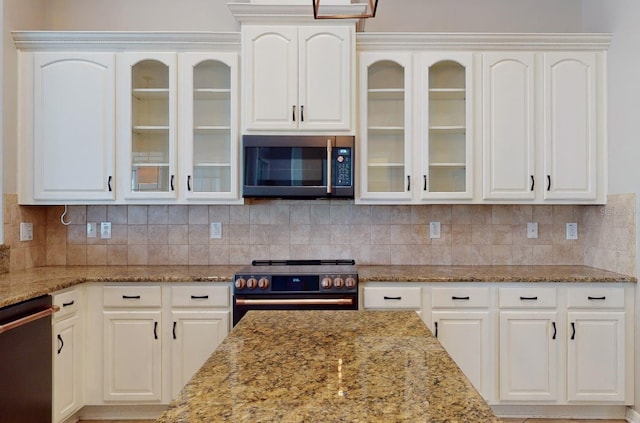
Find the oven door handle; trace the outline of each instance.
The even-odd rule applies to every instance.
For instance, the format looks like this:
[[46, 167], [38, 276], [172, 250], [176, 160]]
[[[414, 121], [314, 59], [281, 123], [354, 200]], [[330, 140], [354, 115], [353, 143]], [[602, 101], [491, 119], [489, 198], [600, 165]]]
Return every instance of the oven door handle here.
[[307, 298], [293, 299], [247, 299], [237, 298], [235, 301], [236, 305], [352, 305], [354, 300], [353, 298], [323, 299], [311, 299]]
[[327, 194], [331, 194], [332, 192], [332, 179], [333, 181], [332, 174], [332, 141], [329, 137], [327, 140], [327, 191], [326, 189]]

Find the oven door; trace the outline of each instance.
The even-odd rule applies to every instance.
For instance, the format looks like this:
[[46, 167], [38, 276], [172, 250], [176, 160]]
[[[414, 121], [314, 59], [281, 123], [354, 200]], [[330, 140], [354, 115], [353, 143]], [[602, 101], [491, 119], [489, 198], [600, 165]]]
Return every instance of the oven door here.
[[321, 294], [279, 294], [257, 295], [249, 295], [235, 294], [233, 302], [233, 325], [235, 326], [248, 311], [255, 310], [357, 310], [358, 306], [357, 293], [351, 293], [337, 294], [323, 293]]

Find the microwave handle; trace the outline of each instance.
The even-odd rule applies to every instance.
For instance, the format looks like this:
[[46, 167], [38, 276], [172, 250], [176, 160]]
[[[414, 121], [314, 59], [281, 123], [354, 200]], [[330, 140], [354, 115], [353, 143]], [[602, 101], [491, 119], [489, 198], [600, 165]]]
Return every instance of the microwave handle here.
[[327, 191], [326, 189], [327, 194], [331, 194], [332, 192], [332, 141], [329, 137], [327, 140]]

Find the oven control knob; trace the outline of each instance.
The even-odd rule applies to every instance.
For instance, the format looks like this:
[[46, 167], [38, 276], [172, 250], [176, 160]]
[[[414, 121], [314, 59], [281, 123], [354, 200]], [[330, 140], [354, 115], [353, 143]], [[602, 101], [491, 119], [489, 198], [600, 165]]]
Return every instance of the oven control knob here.
[[268, 288], [269, 286], [269, 281], [267, 278], [263, 277], [258, 280], [258, 287], [263, 290]]
[[255, 289], [256, 288], [258, 283], [257, 279], [252, 277], [247, 280], [247, 288], [251, 289]]
[[331, 278], [329, 277], [324, 277], [321, 282], [322, 288], [326, 289], [330, 289], [332, 286], [333, 282]]
[[355, 278], [351, 277], [347, 277], [345, 280], [345, 284], [346, 288], [351, 289], [352, 289], [355, 287], [356, 283]]
[[341, 289], [344, 285], [344, 279], [340, 277], [336, 277], [333, 282], [335, 287], [339, 289], [340, 287]]
[[239, 290], [244, 289], [246, 285], [246, 282], [244, 278], [239, 278], [235, 280], [235, 288]]

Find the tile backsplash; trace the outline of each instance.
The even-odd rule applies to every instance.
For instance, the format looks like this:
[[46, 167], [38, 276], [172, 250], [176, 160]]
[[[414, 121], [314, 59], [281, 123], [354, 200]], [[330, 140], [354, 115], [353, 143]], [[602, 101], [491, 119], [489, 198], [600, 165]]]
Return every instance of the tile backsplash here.
[[[607, 206], [495, 205], [359, 205], [343, 200], [292, 201], [288, 200], [254, 201], [247, 205], [103, 206], [69, 206], [65, 218], [66, 226], [61, 223], [64, 206], [18, 206], [16, 195], [5, 195], [5, 242], [11, 249], [10, 269], [15, 270], [46, 265], [192, 265], [247, 264], [253, 259], [320, 258], [354, 258], [358, 264], [433, 265], [515, 265], [582, 264], [635, 275], [635, 241], [636, 205], [635, 194], [610, 195]], [[108, 221], [112, 224], [112, 239], [87, 238], [86, 223]], [[34, 225], [34, 241], [19, 242], [19, 224], [30, 220]], [[579, 240], [565, 240], [565, 225], [569, 222], [578, 222]], [[209, 222], [222, 222], [222, 239], [209, 239]], [[429, 239], [429, 224], [433, 220], [441, 223], [441, 239]], [[527, 222], [538, 222], [538, 239], [528, 239], [526, 234]]]

